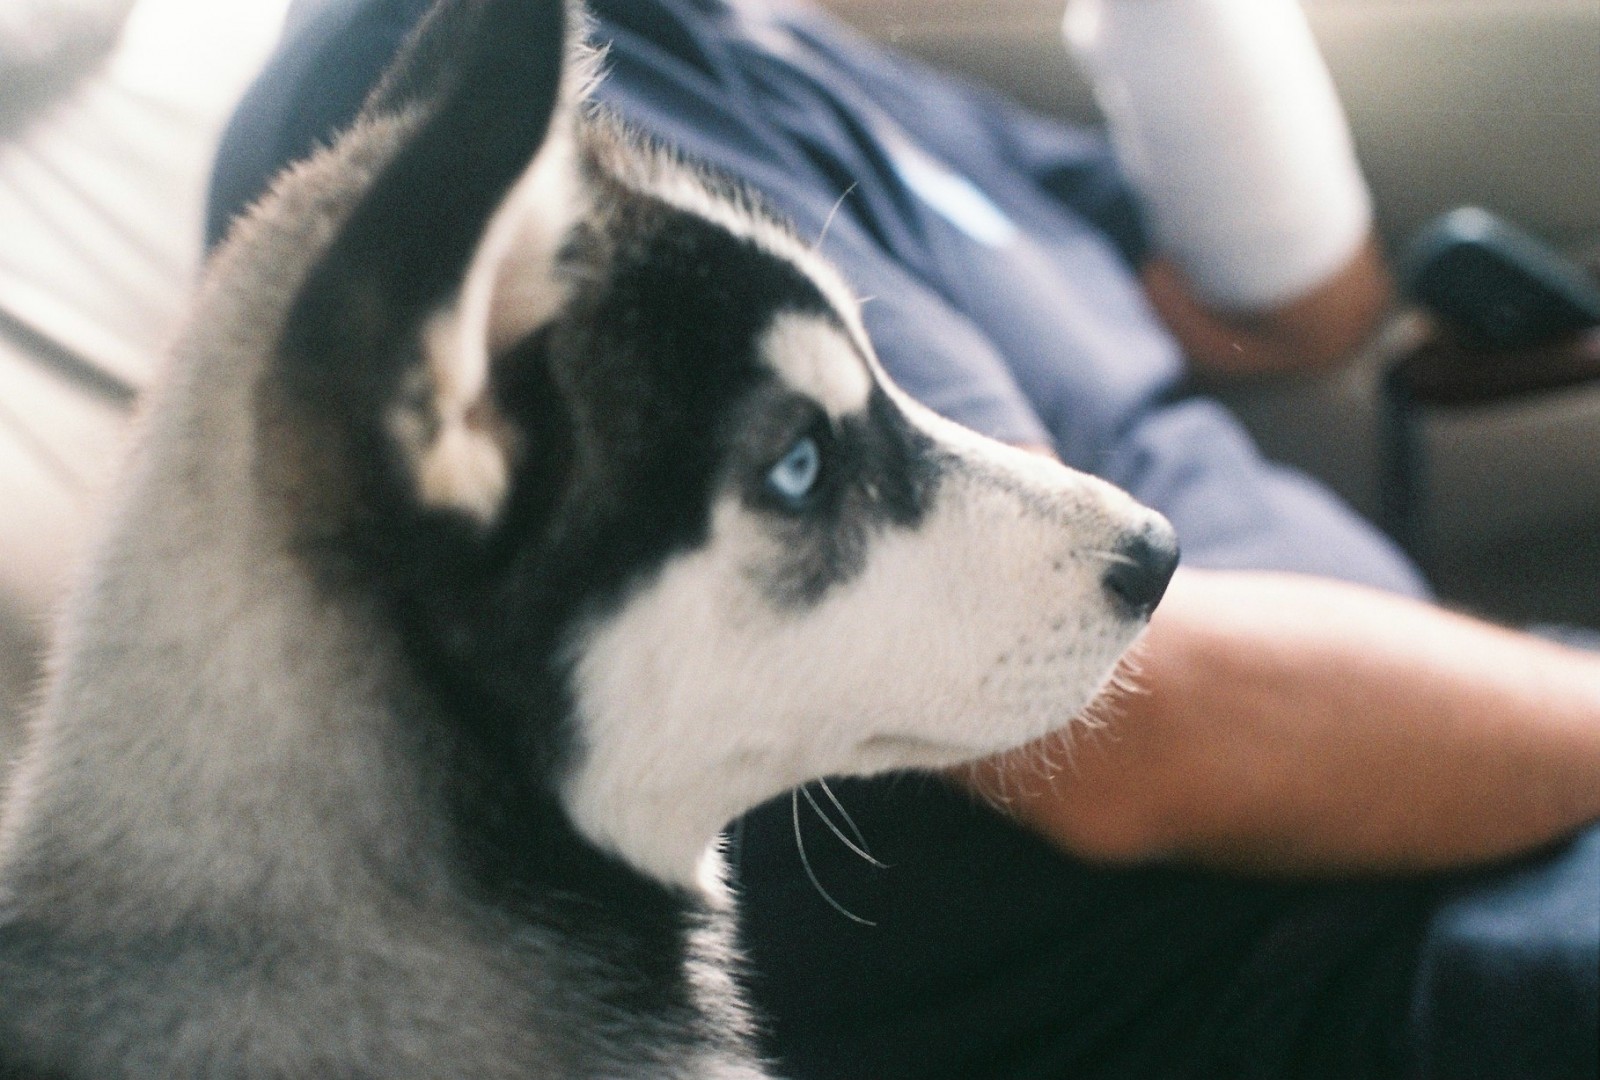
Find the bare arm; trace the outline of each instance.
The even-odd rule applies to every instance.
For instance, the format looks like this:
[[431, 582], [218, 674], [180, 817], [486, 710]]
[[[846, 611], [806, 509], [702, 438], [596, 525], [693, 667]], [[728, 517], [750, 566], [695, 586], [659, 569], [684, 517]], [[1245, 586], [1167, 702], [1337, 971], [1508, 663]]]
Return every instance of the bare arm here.
[[[1600, 816], [1600, 658], [1419, 604], [1339, 583], [1287, 575], [1183, 570], [1159, 609], [1140, 652], [1140, 692], [1123, 696], [1108, 729], [1077, 737], [1070, 756], [1046, 742], [1019, 752], [1035, 762], [986, 763], [965, 779], [984, 792], [1005, 791], [1011, 812], [1078, 854], [1114, 861], [1178, 858], [1269, 872], [1411, 871], [1461, 865], [1531, 849]], [[1037, 766], [1053, 760], [1054, 776]]]
[[1141, 271], [1142, 282], [1153, 307], [1179, 342], [1196, 371], [1209, 375], [1234, 376], [1323, 373], [1338, 368], [1371, 336], [1393, 303], [1393, 284], [1377, 242], [1369, 239], [1341, 269], [1302, 295], [1269, 308], [1246, 312], [1223, 312], [1203, 301], [1173, 260], [1159, 256], [1150, 260]]

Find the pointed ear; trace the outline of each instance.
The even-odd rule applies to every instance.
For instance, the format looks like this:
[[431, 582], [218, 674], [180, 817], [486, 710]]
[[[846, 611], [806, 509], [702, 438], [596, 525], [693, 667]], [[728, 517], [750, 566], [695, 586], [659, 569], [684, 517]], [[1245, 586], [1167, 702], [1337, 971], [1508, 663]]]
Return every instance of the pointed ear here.
[[499, 509], [508, 485], [514, 446], [491, 395], [490, 358], [552, 317], [565, 297], [555, 264], [563, 241], [584, 210], [575, 145], [578, 108], [587, 75], [577, 61], [579, 20], [564, 0], [444, 0], [425, 21], [367, 104], [365, 119], [413, 125], [307, 277], [290, 311], [279, 350], [303, 401], [352, 428], [346, 447], [372, 446], [371, 434], [398, 444], [417, 501], [489, 521]]
[[515, 436], [503, 422], [492, 396], [491, 367], [495, 358], [550, 320], [564, 304], [568, 293], [557, 267], [561, 246], [584, 212], [585, 202], [576, 155], [573, 109], [563, 106], [556, 112], [538, 154], [493, 213], [471, 257], [457, 292], [427, 320], [420, 337], [431, 399], [426, 407], [431, 439], [406, 447], [414, 459], [418, 496], [427, 505], [464, 511], [486, 523], [496, 515], [508, 487]]

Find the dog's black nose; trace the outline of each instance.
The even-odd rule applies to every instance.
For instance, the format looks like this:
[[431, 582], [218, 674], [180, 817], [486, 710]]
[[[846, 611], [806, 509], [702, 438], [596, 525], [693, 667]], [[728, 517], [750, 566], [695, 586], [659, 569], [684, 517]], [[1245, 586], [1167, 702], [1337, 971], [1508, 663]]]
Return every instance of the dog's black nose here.
[[1179, 562], [1179, 550], [1174, 532], [1164, 524], [1147, 526], [1143, 531], [1123, 542], [1115, 552], [1115, 560], [1103, 579], [1108, 592], [1140, 618], [1148, 618], [1162, 597]]

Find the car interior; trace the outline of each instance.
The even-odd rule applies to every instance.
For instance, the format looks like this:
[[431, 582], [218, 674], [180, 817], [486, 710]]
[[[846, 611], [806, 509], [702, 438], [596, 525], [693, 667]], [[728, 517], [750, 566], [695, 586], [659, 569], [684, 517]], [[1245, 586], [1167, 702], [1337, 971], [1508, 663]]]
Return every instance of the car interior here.
[[[1449, 320], [1414, 298], [1393, 315], [1351, 366], [1333, 376], [1259, 378], [1217, 389], [1272, 456], [1307, 469], [1406, 540], [1448, 602], [1504, 621], [1600, 627], [1600, 331], [1575, 325], [1500, 346], [1455, 333]], [[1595, 280], [1600, 268], [1600, 3], [1583, 0], [1303, 0], [1353, 126], [1360, 158], [1374, 194], [1381, 238], [1397, 265], [1414, 252], [1429, 223], [1459, 207], [1491, 211], [1563, 270]], [[0, 710], [0, 731], [20, 713], [37, 673], [43, 629], [72, 552], [90, 527], [98, 484], [72, 481], [63, 497], [58, 473], [106, 475], [133, 407], [129, 369], [111, 371], [86, 416], [62, 409], [48, 377], [31, 371], [27, 358], [52, 349], [52, 364], [92, 379], [107, 355], [86, 342], [83, 355], [31, 332], [31, 314], [0, 298]], [[1069, 63], [1060, 39], [1061, 0], [824, 0], [864, 33], [992, 86], [1044, 112], [1092, 124], [1099, 119], [1093, 96]], [[168, 331], [153, 325], [150, 342]]]

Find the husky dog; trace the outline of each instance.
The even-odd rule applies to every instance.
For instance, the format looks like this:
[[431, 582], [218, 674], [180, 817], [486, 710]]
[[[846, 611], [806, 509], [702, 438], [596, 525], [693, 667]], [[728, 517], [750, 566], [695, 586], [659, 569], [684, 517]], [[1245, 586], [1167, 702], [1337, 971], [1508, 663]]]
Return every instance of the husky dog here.
[[30, 749], [12, 779], [0, 839], [0, 1075], [16, 1077], [752, 1078], [763, 1076], [734, 984], [715, 836], [756, 802], [821, 775], [946, 766], [1017, 745], [1067, 721], [1096, 694], [1160, 597], [1177, 555], [1167, 524], [1110, 486], [945, 423], [905, 398], [880, 372], [849, 290], [807, 247], [738, 193], [632, 141], [583, 99], [588, 71], [577, 14], [558, 0], [460, 0], [434, 12], [344, 139], [284, 177], [220, 252], [145, 430], [107, 536], [72, 606]]

